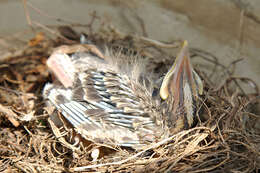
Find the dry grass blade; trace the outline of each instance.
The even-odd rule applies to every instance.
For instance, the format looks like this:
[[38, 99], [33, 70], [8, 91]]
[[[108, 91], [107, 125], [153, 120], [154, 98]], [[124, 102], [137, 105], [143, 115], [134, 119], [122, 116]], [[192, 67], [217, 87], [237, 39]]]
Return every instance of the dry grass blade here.
[[20, 124], [16, 119], [17, 116], [11, 109], [7, 108], [4, 106], [0, 104], [0, 112], [4, 113], [8, 120], [16, 127], [18, 127]]

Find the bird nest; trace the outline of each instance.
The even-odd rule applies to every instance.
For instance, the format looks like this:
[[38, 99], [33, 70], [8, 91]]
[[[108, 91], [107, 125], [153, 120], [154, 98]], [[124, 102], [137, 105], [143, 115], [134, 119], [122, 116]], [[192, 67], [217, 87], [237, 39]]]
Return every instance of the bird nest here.
[[[61, 45], [71, 45], [77, 43], [79, 34], [68, 27], [59, 27], [55, 35], [49, 35], [43, 32], [36, 34], [33, 39], [29, 40], [24, 47], [17, 50], [8, 49], [4, 55], [2, 52], [0, 87], [0, 171], [43, 172], [72, 172], [76, 171], [97, 172], [255, 172], [260, 168], [260, 140], [259, 113], [257, 109], [259, 105], [259, 92], [256, 84], [249, 78], [233, 77], [233, 73], [230, 69], [234, 68], [236, 61], [227, 67], [219, 62], [215, 56], [205, 51], [191, 48], [192, 61], [199, 58], [207, 63], [207, 66], [199, 65], [194, 67], [204, 82], [204, 93], [201, 97], [198, 111], [199, 121], [195, 127], [175, 134], [164, 140], [148, 145], [141, 150], [136, 151], [128, 148], [110, 148], [91, 143], [86, 147], [75, 149], [67, 145], [62, 136], [58, 139], [52, 132], [62, 133], [58, 128], [49, 124], [46, 106], [42, 97], [43, 86], [48, 82], [52, 81], [52, 77], [46, 66], [46, 61], [54, 47]], [[158, 73], [165, 73], [173, 61], [175, 48], [180, 44], [179, 40], [171, 43], [164, 43], [143, 37], [124, 34], [111, 27], [106, 27], [95, 33], [88, 33], [88, 39], [97, 45], [102, 44], [110, 45], [115, 49], [127, 52], [131, 51], [139, 54], [148, 60], [149, 70]], [[246, 92], [244, 88], [249, 88], [250, 92]]]

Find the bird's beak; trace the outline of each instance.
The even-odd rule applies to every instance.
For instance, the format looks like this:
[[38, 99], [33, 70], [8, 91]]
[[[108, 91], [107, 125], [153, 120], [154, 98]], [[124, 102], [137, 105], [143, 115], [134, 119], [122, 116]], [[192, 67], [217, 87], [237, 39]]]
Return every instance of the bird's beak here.
[[65, 88], [72, 87], [74, 79], [74, 74], [75, 70], [72, 62], [70, 57], [66, 54], [62, 53], [56, 53], [56, 52], [52, 54], [47, 61], [47, 65], [49, 69], [54, 73], [57, 78], [63, 85]]
[[[75, 67], [74, 60], [67, 54], [72, 54], [80, 52], [90, 52], [94, 54], [103, 61], [105, 60], [105, 56], [103, 54], [96, 46], [89, 44], [77, 44], [75, 45], [69, 45], [71, 46], [64, 45], [59, 47], [55, 49], [51, 56], [48, 58], [47, 63], [48, 68], [51, 70], [56, 77], [62, 84], [65, 88], [67, 88], [72, 87], [75, 79], [74, 80], [74, 75], [78, 69]], [[92, 63], [96, 62], [90, 58], [84, 57], [84, 55], [82, 59], [85, 59], [86, 62], [94, 64]], [[78, 63], [82, 63], [79, 60]]]
[[179, 108], [184, 108], [187, 115], [188, 125], [191, 126], [193, 122], [193, 118], [194, 106], [195, 105], [194, 101], [196, 101], [198, 94], [202, 94], [203, 90], [203, 86], [202, 82], [200, 78], [193, 69], [191, 64], [189, 52], [188, 47], [188, 42], [184, 40], [181, 50], [178, 55], [176, 59], [174, 64], [168, 72], [164, 78], [160, 89], [160, 97], [164, 100], [166, 100], [170, 98], [173, 98], [173, 109], [175, 109], [175, 111]]

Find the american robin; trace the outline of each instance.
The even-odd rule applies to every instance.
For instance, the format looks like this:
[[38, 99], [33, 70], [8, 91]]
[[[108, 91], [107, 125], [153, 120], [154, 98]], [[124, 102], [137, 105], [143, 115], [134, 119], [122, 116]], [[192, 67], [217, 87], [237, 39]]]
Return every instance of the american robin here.
[[187, 40], [184, 42], [181, 49], [174, 63], [162, 80], [159, 85], [159, 92], [156, 92], [157, 82], [153, 81], [154, 77], [153, 74], [147, 74], [141, 62], [137, 57], [129, 57], [122, 54], [109, 51], [103, 53], [93, 45], [80, 45], [72, 47], [64, 47], [60, 48], [52, 54], [47, 63], [49, 67], [57, 77], [60, 83], [47, 83], [42, 94], [48, 101], [72, 126], [76, 133], [88, 140], [102, 145], [131, 147], [137, 149], [147, 144], [162, 140], [170, 135], [185, 129], [191, 128], [195, 122], [196, 103], [199, 94], [202, 94], [203, 88], [202, 82], [200, 78], [193, 69], [190, 60]]

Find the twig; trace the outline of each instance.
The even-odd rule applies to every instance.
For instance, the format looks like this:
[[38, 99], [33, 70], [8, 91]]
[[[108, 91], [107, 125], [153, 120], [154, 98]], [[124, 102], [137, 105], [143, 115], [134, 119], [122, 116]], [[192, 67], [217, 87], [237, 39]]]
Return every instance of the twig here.
[[75, 168], [71, 168], [71, 171], [88, 171], [86, 170], [91, 169], [105, 166], [120, 165], [125, 163], [136, 158], [141, 155], [147, 151], [158, 147], [164, 144], [169, 142], [175, 138], [180, 135], [184, 136], [184, 135], [189, 133], [195, 130], [210, 130], [209, 128], [203, 127], [198, 127], [185, 131], [183, 131], [170, 137], [163, 140], [157, 143], [153, 144], [149, 147], [138, 153], [124, 160], [116, 162], [107, 163], [94, 165], [78, 167]]
[[35, 11], [41, 15], [47, 17], [51, 19], [53, 19], [59, 22], [69, 23], [67, 24], [73, 23], [73, 21], [66, 20], [59, 18], [58, 18], [54, 16], [49, 15], [47, 12], [45, 12], [31, 4], [30, 2], [27, 2], [27, 0], [23, 0], [26, 1], [26, 4]]
[[147, 43], [158, 47], [165, 48], [175, 48], [180, 47], [181, 40], [180, 42], [179, 40], [174, 42], [173, 44], [169, 43], [164, 43], [160, 41], [145, 37], [141, 36], [133, 36], [136, 40], [140, 40], [144, 42], [145, 43]]
[[27, 0], [23, 0], [23, 4], [26, 17], [26, 19], [28, 23], [28, 24], [31, 28], [32, 29], [33, 29], [32, 24], [31, 18], [27, 8], [27, 2], [28, 4]]
[[76, 42], [73, 41], [68, 39], [60, 34], [54, 30], [53, 30], [50, 28], [38, 22], [34, 21], [33, 20], [33, 25], [34, 23], [37, 27], [38, 26], [43, 29], [49, 32], [54, 35], [56, 35], [61, 38], [69, 42], [74, 43]]
[[[198, 151], [198, 148], [196, 151], [196, 148], [200, 142], [206, 138], [209, 134], [204, 132], [205, 133], [202, 133], [193, 139], [186, 147], [185, 151], [182, 153], [181, 153], [180, 157], [177, 158], [165, 172], [171, 172], [172, 168], [184, 157], [188, 155], [190, 155]], [[210, 132], [213, 132], [215, 130], [216, 126], [217, 125], [213, 125], [210, 129]]]
[[14, 118], [18, 116], [11, 110], [12, 109], [7, 108], [1, 104], [0, 105], [0, 112], [4, 113], [8, 120], [16, 127], [17, 127], [21, 124]]

